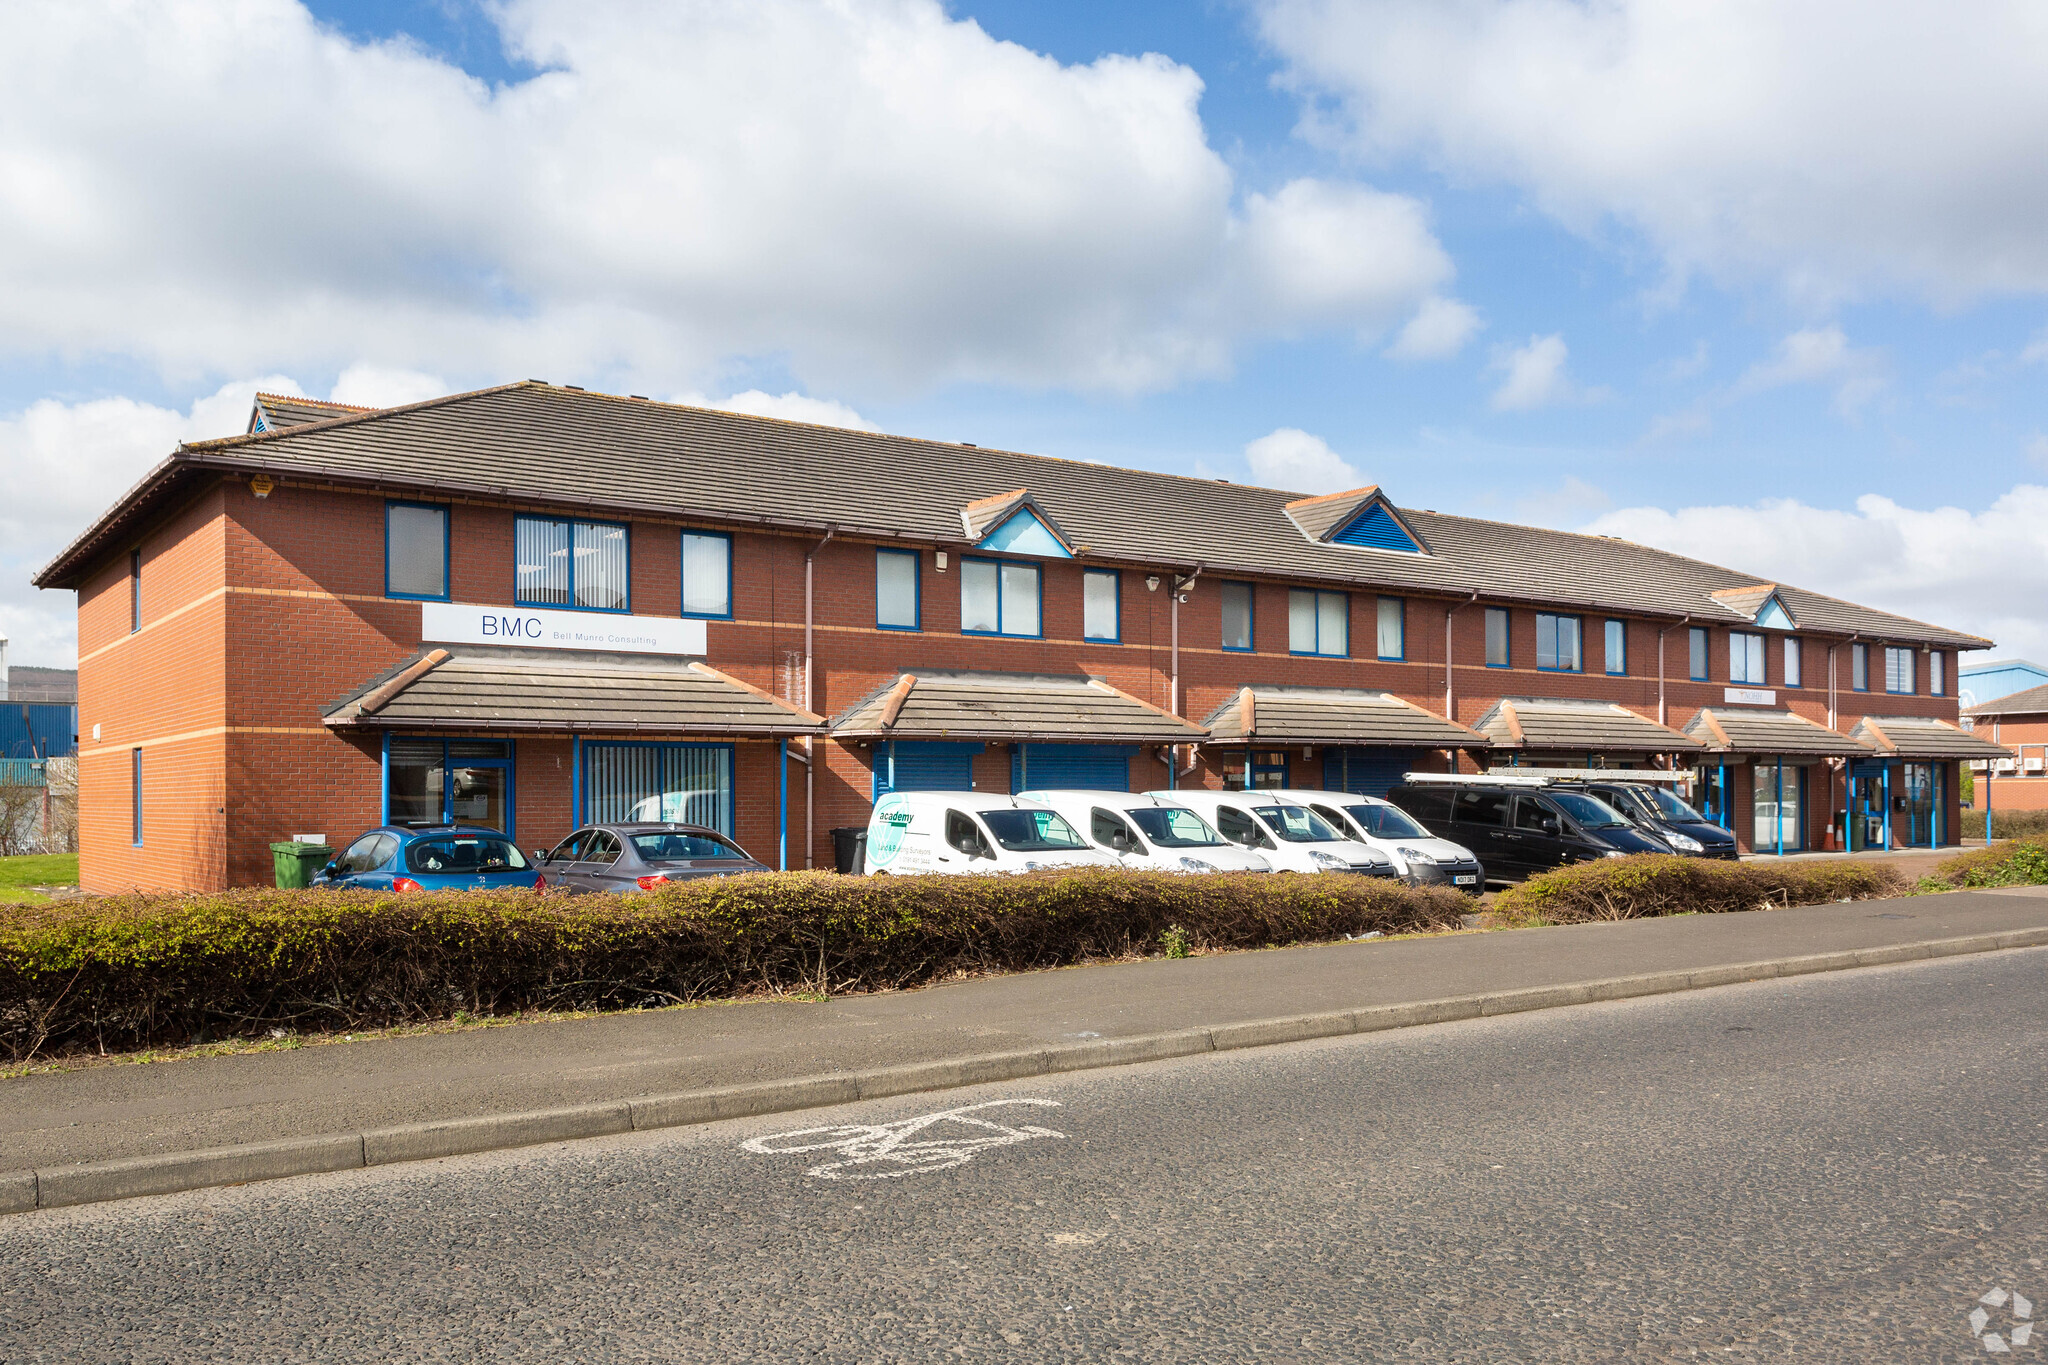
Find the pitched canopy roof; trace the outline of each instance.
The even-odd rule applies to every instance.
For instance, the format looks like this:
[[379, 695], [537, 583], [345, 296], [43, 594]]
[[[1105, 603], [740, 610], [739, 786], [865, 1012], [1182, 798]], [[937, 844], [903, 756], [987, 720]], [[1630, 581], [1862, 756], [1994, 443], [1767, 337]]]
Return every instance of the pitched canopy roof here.
[[823, 719], [697, 661], [552, 650], [500, 650], [465, 647], [458, 652], [432, 648], [366, 684], [328, 710], [324, 718], [329, 726], [483, 731], [528, 730], [558, 733], [640, 733], [765, 738], [826, 732]]
[[[164, 499], [205, 478], [254, 474], [446, 497], [513, 498], [564, 511], [818, 530], [944, 545], [963, 541], [962, 508], [1000, 490], [1024, 490], [1065, 542], [1107, 561], [1458, 596], [1476, 592], [1489, 599], [1722, 622], [1747, 620], [1712, 594], [1756, 583], [1754, 576], [1616, 539], [1403, 509], [1397, 515], [1427, 554], [1372, 553], [1308, 536], [1298, 495], [1237, 484], [603, 395], [529, 381], [277, 431], [181, 446], [36, 575], [39, 587], [75, 587], [91, 564]], [[1957, 648], [1985, 648], [1977, 637], [1781, 585], [1778, 596], [1806, 629]]]
[[1853, 737], [1863, 741], [1883, 756], [1927, 760], [1945, 759], [2010, 758], [2013, 752], [1945, 721], [1922, 717], [1888, 717], [1866, 716], [1850, 731]]
[[1201, 741], [1205, 730], [1097, 679], [1081, 675], [919, 672], [902, 674], [850, 707], [832, 722], [834, 736], [841, 738], [1152, 744], [1181, 744]]
[[1501, 698], [1481, 717], [1474, 728], [1486, 735], [1494, 747], [1504, 749], [1591, 751], [1611, 753], [1660, 753], [1697, 750], [1703, 746], [1696, 738], [1660, 725], [1616, 703], [1546, 698]]
[[1250, 686], [1240, 689], [1204, 719], [1213, 743], [1264, 743], [1439, 748], [1484, 748], [1488, 743], [1486, 737], [1384, 691]]
[[1789, 710], [1769, 711], [1709, 708], [1701, 710], [1685, 729], [1711, 753], [1866, 757], [1876, 752], [1870, 745], [1833, 731]]

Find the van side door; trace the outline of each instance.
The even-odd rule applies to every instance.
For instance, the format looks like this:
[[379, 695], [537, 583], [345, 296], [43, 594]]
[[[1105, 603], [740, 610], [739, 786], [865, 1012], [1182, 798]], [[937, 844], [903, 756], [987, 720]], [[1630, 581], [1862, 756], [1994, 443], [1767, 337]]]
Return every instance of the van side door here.
[[1272, 839], [1249, 814], [1228, 805], [1217, 805], [1215, 826], [1222, 837], [1243, 847], [1254, 850], [1269, 850], [1275, 847]]
[[937, 862], [956, 866], [994, 856], [980, 828], [971, 817], [957, 810], [948, 810], [945, 815], [945, 848], [938, 853]]
[[1527, 871], [1532, 874], [1556, 868], [1570, 859], [1570, 847], [1567, 841], [1568, 828], [1562, 813], [1538, 796], [1524, 794], [1516, 796], [1510, 837], [1516, 842], [1517, 854], [1523, 861]]
[[1120, 860], [1144, 856], [1147, 850], [1143, 843], [1122, 817], [1104, 807], [1093, 807], [1090, 812], [1089, 835], [1094, 843], [1118, 856]]
[[1490, 874], [1514, 878], [1525, 874], [1526, 867], [1521, 857], [1519, 840], [1509, 837], [1514, 832], [1507, 828], [1511, 793], [1496, 789], [1468, 789], [1457, 790], [1453, 803], [1450, 838], [1472, 850]]

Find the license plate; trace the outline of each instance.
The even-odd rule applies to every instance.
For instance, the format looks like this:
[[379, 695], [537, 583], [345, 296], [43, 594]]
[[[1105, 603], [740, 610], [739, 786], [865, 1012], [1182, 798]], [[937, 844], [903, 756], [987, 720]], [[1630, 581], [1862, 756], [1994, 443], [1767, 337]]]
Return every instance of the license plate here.
[[1455, 875], [1452, 880], [1454, 885], [1475, 885], [1478, 879], [1476, 874]]

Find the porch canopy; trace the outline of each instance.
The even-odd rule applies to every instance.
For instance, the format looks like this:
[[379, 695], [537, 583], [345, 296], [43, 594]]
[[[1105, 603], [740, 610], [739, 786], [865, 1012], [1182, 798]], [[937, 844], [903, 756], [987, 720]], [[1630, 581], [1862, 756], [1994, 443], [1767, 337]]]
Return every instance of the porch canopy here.
[[832, 722], [832, 734], [840, 740], [976, 741], [1002, 743], [1112, 745], [1173, 745], [1200, 742], [1208, 733], [1201, 727], [1090, 676], [965, 672], [903, 673], [851, 706]]
[[1434, 749], [1486, 749], [1488, 737], [1387, 692], [1361, 689], [1323, 689], [1271, 686], [1243, 686], [1206, 718], [1210, 745], [1346, 746]]
[[1875, 756], [1874, 747], [1860, 740], [1830, 729], [1788, 710], [1746, 710], [1711, 708], [1702, 710], [1687, 727], [1687, 732], [1700, 742], [1709, 754], [1736, 756], [1772, 756], [1806, 758], [1840, 757], [1855, 758]]
[[1943, 720], [1921, 717], [1888, 717], [1866, 716], [1851, 731], [1852, 736], [1865, 742], [1877, 757], [1922, 761], [1957, 759], [2011, 759], [2014, 752]]
[[337, 729], [401, 729], [409, 731], [536, 732], [559, 734], [641, 734], [714, 736], [729, 739], [779, 739], [827, 732], [824, 719], [695, 660], [554, 650], [434, 649], [427, 652], [371, 681], [327, 711], [324, 723]]
[[1485, 735], [1495, 751], [1583, 752], [1589, 755], [1658, 754], [1697, 752], [1703, 747], [1700, 740], [1679, 731], [1660, 725], [1616, 703], [1549, 698], [1503, 698], [1478, 719], [1475, 728]]

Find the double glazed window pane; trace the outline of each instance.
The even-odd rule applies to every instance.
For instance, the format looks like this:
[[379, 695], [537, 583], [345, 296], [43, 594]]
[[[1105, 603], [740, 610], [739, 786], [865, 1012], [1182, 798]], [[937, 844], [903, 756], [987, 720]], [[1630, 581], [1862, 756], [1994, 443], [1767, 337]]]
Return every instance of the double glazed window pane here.
[[1915, 691], [1914, 666], [1913, 656], [1910, 649], [1888, 647], [1885, 651], [1886, 661], [1886, 691], [1894, 693], [1910, 694]]
[[1938, 650], [1929, 654], [1930, 666], [1929, 671], [1930, 693], [1938, 696], [1944, 693], [1945, 681], [1944, 654]]
[[1786, 687], [1797, 687], [1802, 685], [1802, 660], [1801, 645], [1799, 639], [1787, 637], [1783, 642], [1783, 682]]
[[569, 606], [572, 577], [569, 523], [519, 517], [515, 524], [516, 599], [520, 603]]
[[999, 561], [968, 559], [961, 563], [961, 625], [962, 631], [1030, 636], [1039, 635], [1039, 570], [1036, 565]]
[[1621, 675], [1626, 673], [1626, 629], [1624, 621], [1610, 620], [1605, 623], [1605, 671], [1611, 675]]
[[1120, 637], [1118, 590], [1120, 578], [1113, 572], [1089, 571], [1084, 574], [1084, 639], [1098, 641], [1117, 641]]
[[1580, 637], [1580, 621], [1574, 617], [1539, 614], [1537, 618], [1537, 665], [1539, 669], [1578, 671], [1581, 666]]
[[685, 615], [723, 617], [732, 615], [730, 574], [731, 542], [725, 536], [685, 532], [682, 537], [683, 611]]
[[1035, 636], [1040, 634], [1039, 611], [1039, 571], [1037, 566], [1005, 562], [1001, 564], [1002, 586], [1002, 630], [1004, 634]]
[[1488, 666], [1505, 667], [1510, 665], [1509, 624], [1509, 613], [1506, 609], [1488, 608], [1485, 612], [1485, 660]]
[[1225, 582], [1221, 586], [1221, 644], [1223, 649], [1247, 651], [1253, 649], [1253, 586], [1246, 583]]
[[627, 605], [627, 533], [623, 527], [601, 524], [573, 523], [574, 565], [574, 595], [577, 606], [605, 610], [624, 610]]
[[398, 595], [427, 598], [444, 598], [448, 595], [447, 576], [447, 513], [444, 508], [388, 504], [387, 509], [387, 592]]
[[1851, 645], [1851, 661], [1852, 689], [1860, 691], [1867, 690], [1869, 681], [1868, 646], [1859, 643]]
[[1345, 594], [1296, 589], [1290, 591], [1289, 606], [1290, 651], [1299, 654], [1312, 654], [1330, 657], [1345, 657], [1348, 653], [1348, 604]]
[[1398, 598], [1380, 597], [1378, 601], [1377, 630], [1377, 658], [1389, 660], [1404, 658], [1404, 602]]
[[571, 522], [522, 517], [515, 520], [515, 601], [526, 605], [567, 606], [605, 610], [624, 610], [628, 602], [628, 536], [624, 527], [600, 523]]
[[1729, 637], [1730, 653], [1730, 681], [1735, 683], [1760, 684], [1765, 681], [1765, 645], [1763, 636], [1744, 632], [1732, 632]]
[[1696, 680], [1705, 680], [1708, 676], [1708, 632], [1705, 628], [1694, 627], [1689, 630], [1689, 677]]
[[920, 560], [919, 554], [885, 550], [878, 550], [876, 565], [877, 624], [883, 627], [901, 629], [917, 629], [919, 625], [918, 612], [918, 580]]

